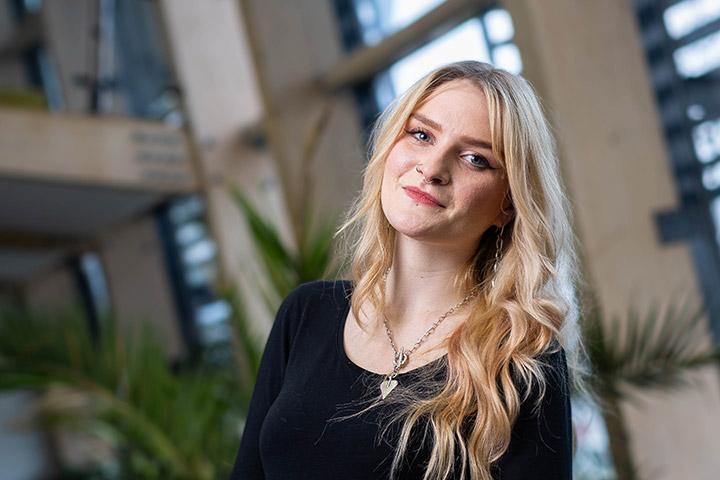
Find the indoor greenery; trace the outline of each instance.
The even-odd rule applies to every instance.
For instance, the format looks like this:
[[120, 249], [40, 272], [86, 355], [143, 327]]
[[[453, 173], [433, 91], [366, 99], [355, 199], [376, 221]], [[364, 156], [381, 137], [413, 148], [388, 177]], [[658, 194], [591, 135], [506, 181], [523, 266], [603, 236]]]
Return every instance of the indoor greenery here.
[[639, 393], [672, 392], [692, 384], [693, 372], [710, 364], [716, 364], [720, 358], [720, 348], [712, 345], [703, 308], [694, 301], [687, 299], [670, 302], [662, 308], [652, 305], [644, 311], [636, 307], [630, 308], [624, 317], [616, 316], [605, 318], [596, 303], [582, 319], [583, 335], [590, 371], [587, 379], [589, 390], [593, 394], [602, 411], [609, 438], [610, 451], [618, 480], [633, 480], [641, 478], [632, 456], [621, 407], [622, 401], [643, 402]]
[[[262, 344], [251, 334], [239, 290], [228, 284], [222, 295], [233, 307], [229, 324], [233, 342], [230, 355], [208, 355], [212, 360], [203, 359], [191, 365], [169, 366], [162, 347], [148, 332], [130, 336], [119, 333], [112, 319], [104, 319], [96, 335], [91, 332], [83, 315], [79, 312], [35, 315], [25, 310], [4, 310], [0, 312], [0, 389], [32, 389], [38, 391], [37, 416], [46, 428], [72, 430], [94, 435], [112, 448], [114, 460], [90, 471], [63, 473], [60, 478], [110, 479], [123, 478], [202, 480], [229, 478], [262, 352]], [[260, 214], [239, 190], [234, 189], [233, 194], [247, 221], [255, 249], [261, 257], [269, 282], [263, 293], [270, 309], [276, 309], [279, 300], [301, 283], [322, 278], [329, 269], [334, 229], [329, 223], [307, 234], [296, 252], [284, 245], [276, 228]]]
[[[236, 343], [226, 361], [171, 367], [167, 362], [162, 349], [149, 335], [121, 336], [110, 319], [104, 321], [97, 335], [91, 334], [81, 314], [35, 315], [19, 310], [0, 312], [0, 389], [29, 388], [42, 392], [38, 406], [39, 417], [51, 428], [75, 429], [98, 436], [115, 450], [115, 462], [101, 469], [71, 478], [120, 478], [207, 479], [228, 478], [263, 348], [250, 332], [237, 288], [228, 288], [224, 298], [232, 304], [231, 330]], [[610, 439], [610, 448], [619, 480], [638, 478], [630, 454], [619, 402], [638, 401], [636, 391], [672, 390], [689, 384], [693, 370], [719, 360], [719, 351], [709, 345], [702, 309], [686, 301], [671, 303], [666, 308], [630, 309], [625, 317], [604, 318], [600, 308], [589, 308], [582, 319], [584, 340], [590, 365], [589, 386], [602, 408]], [[329, 223], [303, 239], [297, 251], [286, 247], [276, 227], [261, 215], [244, 194], [235, 188], [232, 193], [247, 221], [252, 240], [265, 269], [269, 288], [263, 293], [271, 310], [295, 285], [323, 277], [329, 269], [334, 233]]]
[[337, 268], [332, 267], [334, 240], [336, 225], [334, 220], [322, 222], [319, 226], [311, 225], [307, 219], [301, 231], [297, 250], [287, 246], [278, 229], [253, 206], [246, 194], [235, 186], [231, 191], [236, 204], [243, 214], [247, 224], [253, 246], [261, 261], [269, 288], [261, 288], [260, 293], [264, 298], [270, 311], [274, 314], [282, 300], [298, 285], [323, 278], [335, 278], [338, 272]]
[[97, 335], [91, 335], [83, 315], [72, 313], [57, 315], [35, 315], [19, 310], [3, 310], [0, 322], [0, 389], [36, 389], [40, 394], [35, 408], [42, 423], [51, 429], [72, 430], [95, 435], [114, 449], [116, 460], [90, 475], [73, 474], [71, 478], [90, 478], [207, 479], [220, 478], [230, 472], [227, 463], [236, 448], [239, 410], [234, 389], [235, 379], [222, 369], [210, 369], [200, 365], [173, 371], [160, 345], [148, 335], [125, 336], [116, 331], [113, 321], [107, 320]]

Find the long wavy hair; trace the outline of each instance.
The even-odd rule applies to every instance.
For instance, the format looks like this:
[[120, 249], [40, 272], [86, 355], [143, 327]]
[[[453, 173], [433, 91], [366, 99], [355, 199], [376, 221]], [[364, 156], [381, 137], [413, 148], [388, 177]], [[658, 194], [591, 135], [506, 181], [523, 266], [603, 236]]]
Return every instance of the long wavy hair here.
[[[448, 65], [429, 73], [386, 109], [377, 122], [371, 137], [370, 160], [365, 170], [363, 190], [340, 230], [351, 238], [353, 289], [352, 308], [355, 318], [360, 320], [360, 308], [368, 302], [382, 318], [385, 300], [382, 284], [386, 270], [392, 265], [396, 234], [383, 213], [380, 196], [386, 156], [406, 127], [409, 116], [441, 85], [458, 80], [469, 80], [484, 94], [488, 107], [493, 152], [506, 171], [514, 216], [502, 231], [492, 226], [483, 234], [476, 251], [454, 281], [462, 295], [479, 285], [478, 293], [466, 307], [470, 310], [469, 318], [448, 338], [444, 380], [433, 393], [406, 403], [397, 418], [401, 427], [392, 474], [397, 472], [417, 427], [423, 425], [434, 441], [424, 480], [446, 478], [452, 473], [460, 478], [490, 479], [492, 463], [498, 460], [509, 445], [512, 426], [522, 402], [529, 398], [531, 390], [544, 394], [546, 381], [541, 355], [564, 347], [570, 359], [578, 344], [569, 345], [568, 337], [577, 340], [576, 304], [573, 293], [575, 257], [569, 205], [563, 190], [553, 137], [536, 94], [526, 80], [484, 63], [468, 61]], [[496, 238], [503, 234], [501, 258], [494, 272]]]

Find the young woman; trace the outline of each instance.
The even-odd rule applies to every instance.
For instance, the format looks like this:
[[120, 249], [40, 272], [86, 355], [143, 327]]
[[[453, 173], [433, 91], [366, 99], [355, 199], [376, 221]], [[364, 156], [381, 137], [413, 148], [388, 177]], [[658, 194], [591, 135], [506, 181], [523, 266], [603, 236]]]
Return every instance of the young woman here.
[[572, 436], [566, 354], [574, 351], [566, 340], [574, 333], [572, 283], [574, 257], [568, 205], [562, 189], [553, 141], [537, 98], [526, 80], [480, 62], [461, 62], [438, 69], [416, 83], [383, 114], [375, 130], [363, 190], [342, 231], [355, 239], [351, 249], [353, 281], [319, 282], [299, 286], [282, 304], [266, 347], [234, 472], [233, 479], [571, 479]]

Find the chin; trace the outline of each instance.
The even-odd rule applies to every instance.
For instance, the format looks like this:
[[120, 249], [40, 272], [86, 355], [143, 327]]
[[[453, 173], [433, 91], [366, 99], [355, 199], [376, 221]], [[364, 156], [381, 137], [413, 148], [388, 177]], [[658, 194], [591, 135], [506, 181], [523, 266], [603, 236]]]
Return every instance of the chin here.
[[433, 228], [423, 225], [416, 225], [399, 222], [390, 222], [391, 226], [396, 230], [397, 234], [399, 234], [417, 241], [425, 241], [433, 243], [437, 243], [438, 240], [444, 237], [442, 229]]

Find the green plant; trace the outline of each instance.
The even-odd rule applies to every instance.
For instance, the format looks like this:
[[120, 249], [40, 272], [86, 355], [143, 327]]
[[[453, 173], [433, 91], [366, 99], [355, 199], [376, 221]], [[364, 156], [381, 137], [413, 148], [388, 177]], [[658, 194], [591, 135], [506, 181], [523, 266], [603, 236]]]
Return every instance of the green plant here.
[[[239, 440], [239, 432], [248, 409], [263, 349], [248, 329], [248, 319], [237, 287], [227, 285], [221, 288], [223, 297], [232, 307], [230, 326], [235, 343], [232, 353], [222, 361], [202, 362], [175, 370], [169, 366], [162, 349], [149, 333], [127, 337], [117, 332], [113, 320], [104, 321], [97, 337], [93, 337], [82, 314], [36, 315], [20, 310], [0, 312], [0, 389], [33, 388], [44, 392], [37, 409], [46, 426], [90, 433], [110, 445], [118, 453], [115, 468], [77, 473], [76, 477], [109, 479], [114, 478], [211, 479], [228, 477]], [[283, 245], [279, 232], [248, 202], [239, 190], [233, 193], [250, 227], [251, 238], [263, 261], [271, 289], [265, 292], [269, 308], [275, 309], [277, 302], [299, 284], [321, 278], [329, 270], [334, 230], [331, 223], [326, 223], [317, 231], [304, 237], [296, 253]]]
[[5, 107], [23, 108], [29, 110], [36, 110], [47, 111], [47, 104], [44, 92], [40, 89], [34, 89], [7, 87], [0, 87], [0, 106]]
[[169, 367], [161, 347], [147, 334], [126, 338], [117, 332], [109, 320], [96, 339], [91, 335], [81, 314], [35, 316], [23, 311], [3, 311], [0, 326], [0, 389], [34, 388], [44, 392], [37, 406], [41, 419], [47, 427], [68, 429], [90, 433], [108, 443], [117, 453], [117, 467], [106, 471], [104, 478], [210, 479], [228, 477], [236, 447], [242, 410], [234, 394], [236, 382], [229, 372], [200, 365], [175, 372]]
[[233, 187], [231, 192], [238, 207], [242, 212], [247, 224], [253, 246], [260, 258], [270, 287], [260, 290], [270, 311], [274, 314], [282, 300], [296, 287], [301, 284], [326, 277], [332, 278], [339, 272], [331, 267], [334, 244], [335, 223], [331, 220], [323, 222], [315, 229], [306, 219], [296, 251], [285, 244], [279, 231], [269, 220], [264, 217], [239, 188]]
[[[260, 287], [260, 291], [270, 312], [274, 315], [281, 301], [298, 285], [326, 277], [333, 278], [339, 273], [339, 267], [331, 267], [334, 247], [335, 219], [322, 220], [318, 223], [312, 222], [315, 217], [311, 197], [314, 185], [314, 172], [318, 149], [328, 126], [333, 106], [333, 100], [329, 99], [322, 104], [318, 113], [309, 122], [309, 129], [303, 139], [300, 157], [300, 178], [295, 179], [299, 184], [298, 196], [290, 207], [293, 238], [296, 247], [285, 244], [277, 227], [262, 214], [258, 208], [253, 205], [246, 193], [236, 186], [231, 186], [229, 192], [245, 219], [254, 249], [260, 257], [268, 285]], [[281, 152], [274, 152], [277, 157], [282, 157]]]
[[597, 305], [593, 306], [583, 320], [583, 337], [591, 371], [588, 377], [589, 388], [596, 396], [603, 411], [610, 442], [610, 449], [618, 480], [636, 480], [639, 475], [630, 453], [628, 436], [624, 426], [621, 401], [640, 401], [638, 392], [659, 391], [675, 391], [689, 385], [692, 378], [689, 374], [704, 366], [717, 363], [720, 358], [720, 349], [710, 344], [703, 308], [688, 300], [679, 303], [671, 303], [665, 308], [652, 307], [644, 312], [635, 307], [631, 308], [625, 318], [617, 316], [606, 319]]

